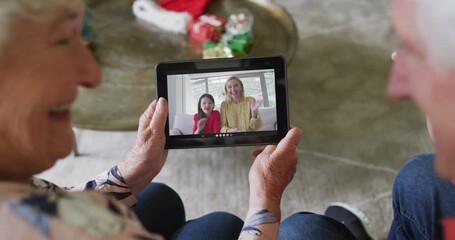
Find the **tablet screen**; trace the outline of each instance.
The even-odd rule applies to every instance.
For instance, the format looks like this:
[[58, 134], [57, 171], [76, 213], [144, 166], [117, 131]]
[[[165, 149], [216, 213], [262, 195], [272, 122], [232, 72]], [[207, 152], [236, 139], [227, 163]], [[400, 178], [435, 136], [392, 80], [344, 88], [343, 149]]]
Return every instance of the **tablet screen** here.
[[166, 129], [167, 143], [167, 148], [208, 147], [214, 146], [251, 145], [269, 143], [275, 143], [286, 134], [288, 126], [286, 87], [284, 61], [277, 61], [272, 64], [269, 57], [249, 59], [232, 59], [201, 60], [184, 62], [164, 63], [157, 66], [158, 96], [167, 98], [168, 104], [168, 121]]

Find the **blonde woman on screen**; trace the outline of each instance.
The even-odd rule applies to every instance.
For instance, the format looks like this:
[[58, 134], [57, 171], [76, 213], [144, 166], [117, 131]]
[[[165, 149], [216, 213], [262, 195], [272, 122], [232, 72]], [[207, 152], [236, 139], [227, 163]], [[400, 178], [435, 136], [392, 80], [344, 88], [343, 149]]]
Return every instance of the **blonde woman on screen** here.
[[262, 121], [258, 110], [263, 101], [261, 100], [256, 101], [253, 97], [245, 97], [243, 82], [237, 76], [231, 76], [226, 82], [225, 86], [226, 100], [221, 105], [221, 132], [224, 133], [255, 131], [262, 127]]

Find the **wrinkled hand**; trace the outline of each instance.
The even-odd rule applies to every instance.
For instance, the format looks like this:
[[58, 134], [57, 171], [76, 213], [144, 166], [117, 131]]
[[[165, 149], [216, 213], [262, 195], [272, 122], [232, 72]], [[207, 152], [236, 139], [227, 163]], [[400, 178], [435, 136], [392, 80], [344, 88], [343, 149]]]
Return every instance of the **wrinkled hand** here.
[[252, 153], [256, 158], [249, 172], [250, 194], [250, 206], [249, 215], [261, 209], [267, 209], [273, 213], [279, 220], [281, 216], [280, 208], [281, 197], [285, 189], [291, 181], [296, 171], [298, 160], [296, 150], [298, 144], [303, 134], [299, 128], [291, 128], [284, 139], [281, 140], [277, 146], [271, 145], [254, 150]]
[[251, 111], [253, 116], [256, 116], [258, 110], [262, 104], [264, 100], [263, 99], [257, 100], [253, 99], [252, 103], [251, 104]]
[[139, 120], [138, 135], [132, 149], [124, 161], [118, 165], [119, 170], [131, 190], [133, 194], [137, 195], [144, 189], [161, 170], [166, 160], [167, 154], [167, 150], [164, 150], [165, 142], [165, 127], [167, 115], [167, 103], [165, 99], [161, 98], [157, 101], [153, 101], [141, 116]]

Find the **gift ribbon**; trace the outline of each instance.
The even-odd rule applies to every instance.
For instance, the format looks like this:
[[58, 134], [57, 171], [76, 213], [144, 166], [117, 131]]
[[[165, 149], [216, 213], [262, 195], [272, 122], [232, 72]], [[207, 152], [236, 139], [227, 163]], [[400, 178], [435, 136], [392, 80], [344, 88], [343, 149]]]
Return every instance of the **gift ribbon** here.
[[219, 20], [215, 17], [217, 16], [209, 15], [203, 15], [199, 17], [199, 22], [195, 23], [193, 26], [193, 30], [197, 32], [198, 34], [200, 31], [200, 27], [207, 23], [213, 26], [218, 27], [222, 25], [223, 24], [222, 21]]

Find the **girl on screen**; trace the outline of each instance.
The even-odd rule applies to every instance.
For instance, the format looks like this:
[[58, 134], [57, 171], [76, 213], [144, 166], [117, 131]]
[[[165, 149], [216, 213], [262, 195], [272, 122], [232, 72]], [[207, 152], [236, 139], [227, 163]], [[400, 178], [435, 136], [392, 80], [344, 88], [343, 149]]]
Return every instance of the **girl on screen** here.
[[221, 122], [220, 111], [214, 110], [215, 102], [213, 96], [209, 94], [204, 94], [199, 98], [198, 105], [198, 113], [194, 115], [194, 119], [193, 134], [211, 134], [220, 132], [220, 120]]

